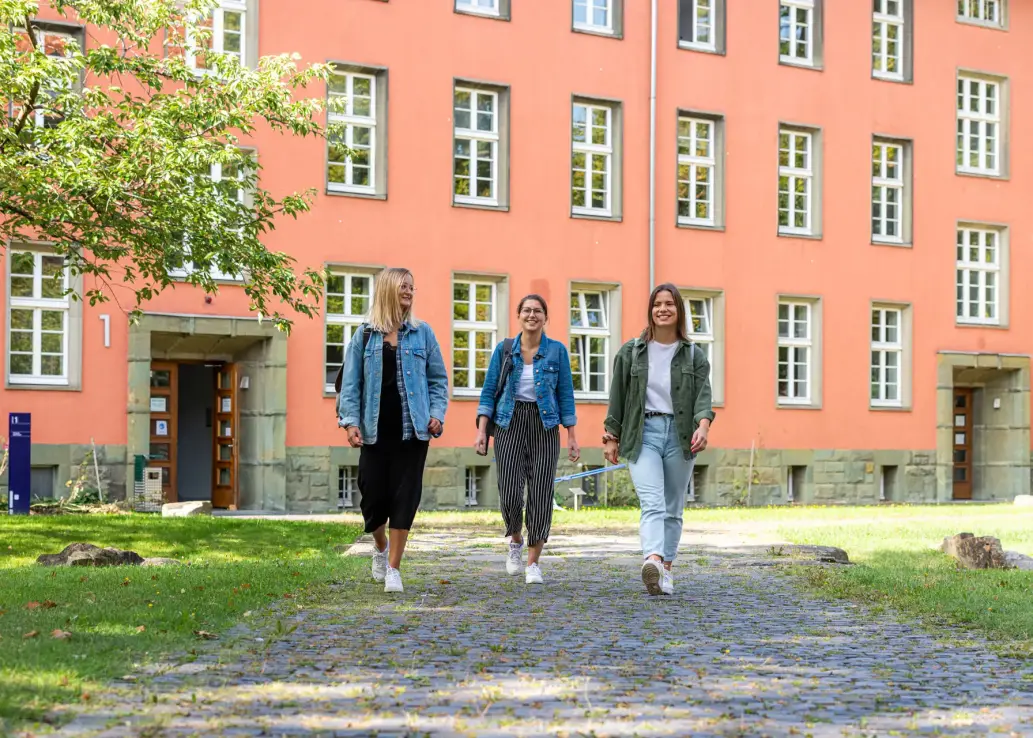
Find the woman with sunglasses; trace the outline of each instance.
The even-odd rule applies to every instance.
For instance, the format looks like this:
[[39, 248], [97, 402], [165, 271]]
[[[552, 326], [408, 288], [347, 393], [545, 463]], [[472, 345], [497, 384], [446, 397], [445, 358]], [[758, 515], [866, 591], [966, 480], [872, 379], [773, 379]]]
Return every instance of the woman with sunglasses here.
[[[511, 353], [506, 354], [506, 340], [497, 345], [492, 356], [478, 406], [478, 428], [474, 447], [478, 454], [486, 455], [488, 442], [487, 427], [489, 420], [495, 424], [495, 450], [501, 510], [510, 542], [506, 567], [509, 575], [518, 575], [523, 568], [526, 584], [543, 584], [539, 560], [550, 533], [554, 500], [553, 487], [560, 449], [559, 424], [567, 428], [568, 458], [574, 463], [580, 459], [580, 451], [576, 437], [576, 415], [569, 355], [564, 344], [548, 338], [543, 331], [548, 317], [546, 301], [539, 295], [530, 294], [520, 300], [517, 311], [521, 331], [511, 343]], [[523, 567], [525, 487], [526, 487], [527, 567]]]
[[430, 438], [441, 436], [448, 402], [447, 375], [438, 343], [430, 326], [417, 320], [411, 313], [415, 289], [412, 273], [402, 268], [385, 269], [376, 277], [372, 307], [367, 321], [354, 332], [346, 353], [338, 404], [339, 425], [347, 430], [349, 445], [361, 448], [358, 469], [358, 484], [366, 533], [371, 533], [376, 544], [371, 567], [374, 580], [385, 582], [385, 592], [403, 592], [399, 569], [409, 533], [421, 499], [423, 474]]
[[688, 340], [685, 305], [676, 286], [663, 284], [654, 288], [648, 302], [646, 327], [641, 336], [624, 344], [615, 359], [608, 414], [605, 422], [604, 457], [614, 465], [620, 456], [627, 458], [632, 479], [640, 504], [640, 538], [644, 561], [640, 575], [649, 595], [673, 594], [672, 566], [678, 551], [683, 526], [683, 512], [696, 454], [707, 447], [710, 424], [714, 419], [711, 397], [710, 365], [703, 351]]

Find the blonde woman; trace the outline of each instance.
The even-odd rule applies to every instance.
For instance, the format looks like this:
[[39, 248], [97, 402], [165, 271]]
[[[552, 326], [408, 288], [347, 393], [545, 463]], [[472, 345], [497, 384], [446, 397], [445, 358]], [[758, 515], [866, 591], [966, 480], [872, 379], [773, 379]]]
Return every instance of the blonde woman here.
[[385, 582], [385, 592], [403, 592], [399, 569], [407, 538], [421, 499], [423, 474], [430, 438], [441, 436], [448, 400], [447, 374], [438, 343], [430, 326], [415, 319], [412, 312], [415, 289], [412, 273], [404, 268], [390, 268], [380, 273], [375, 281], [372, 307], [367, 321], [354, 333], [347, 349], [338, 399], [339, 426], [347, 430], [349, 445], [361, 448], [357, 477], [366, 532], [373, 535], [375, 546], [371, 569], [374, 580]]

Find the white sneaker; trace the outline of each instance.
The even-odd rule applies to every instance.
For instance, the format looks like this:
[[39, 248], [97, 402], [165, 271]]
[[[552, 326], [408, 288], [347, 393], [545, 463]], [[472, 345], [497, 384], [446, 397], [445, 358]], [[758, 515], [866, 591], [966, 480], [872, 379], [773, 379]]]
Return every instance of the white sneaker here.
[[543, 576], [539, 565], [536, 563], [526, 567], [525, 572], [525, 580], [526, 584], [543, 584]]
[[664, 595], [673, 595], [673, 575], [671, 571], [665, 568], [663, 570], [661, 585], [661, 589]]
[[372, 575], [375, 581], [382, 583], [385, 579], [388, 560], [389, 544], [386, 545], [384, 551], [377, 551], [374, 543], [374, 553], [372, 557]]
[[510, 541], [508, 558], [506, 564], [506, 570], [509, 575], [518, 575], [523, 567], [522, 563], [523, 559], [522, 555], [523, 543], [518, 544]]
[[657, 596], [662, 594], [662, 587], [661, 583], [664, 569], [661, 563], [651, 559], [647, 559], [642, 566], [641, 575], [644, 584], [649, 595]]
[[384, 592], [403, 592], [404, 590], [399, 570], [388, 566], [386, 571]]

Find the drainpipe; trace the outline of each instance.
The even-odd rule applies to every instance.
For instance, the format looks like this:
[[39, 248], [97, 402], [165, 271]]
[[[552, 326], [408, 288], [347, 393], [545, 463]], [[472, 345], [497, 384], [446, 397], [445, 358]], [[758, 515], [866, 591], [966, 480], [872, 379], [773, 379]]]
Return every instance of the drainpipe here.
[[656, 163], [656, 98], [657, 76], [657, 37], [658, 15], [657, 0], [651, 0], [651, 61], [650, 98], [649, 165], [649, 288], [650, 292], [655, 284], [655, 225], [656, 181], [655, 173]]

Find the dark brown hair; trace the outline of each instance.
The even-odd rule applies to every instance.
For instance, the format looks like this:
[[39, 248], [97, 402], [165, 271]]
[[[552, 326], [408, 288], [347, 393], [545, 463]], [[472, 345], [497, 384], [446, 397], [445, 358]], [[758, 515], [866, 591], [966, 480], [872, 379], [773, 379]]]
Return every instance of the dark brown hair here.
[[524, 296], [519, 302], [517, 308], [517, 315], [521, 312], [526, 301], [531, 300], [535, 300], [539, 302], [542, 308], [545, 317], [548, 318], [548, 310], [546, 302], [540, 295], [532, 293]]
[[663, 283], [655, 287], [650, 294], [647, 309], [647, 318], [646, 327], [641, 335], [642, 340], [649, 341], [654, 340], [654, 329], [652, 309], [659, 293], [666, 291], [670, 293], [675, 303], [677, 319], [676, 331], [679, 340], [688, 341], [686, 312], [684, 302], [678, 289], [672, 283]]

